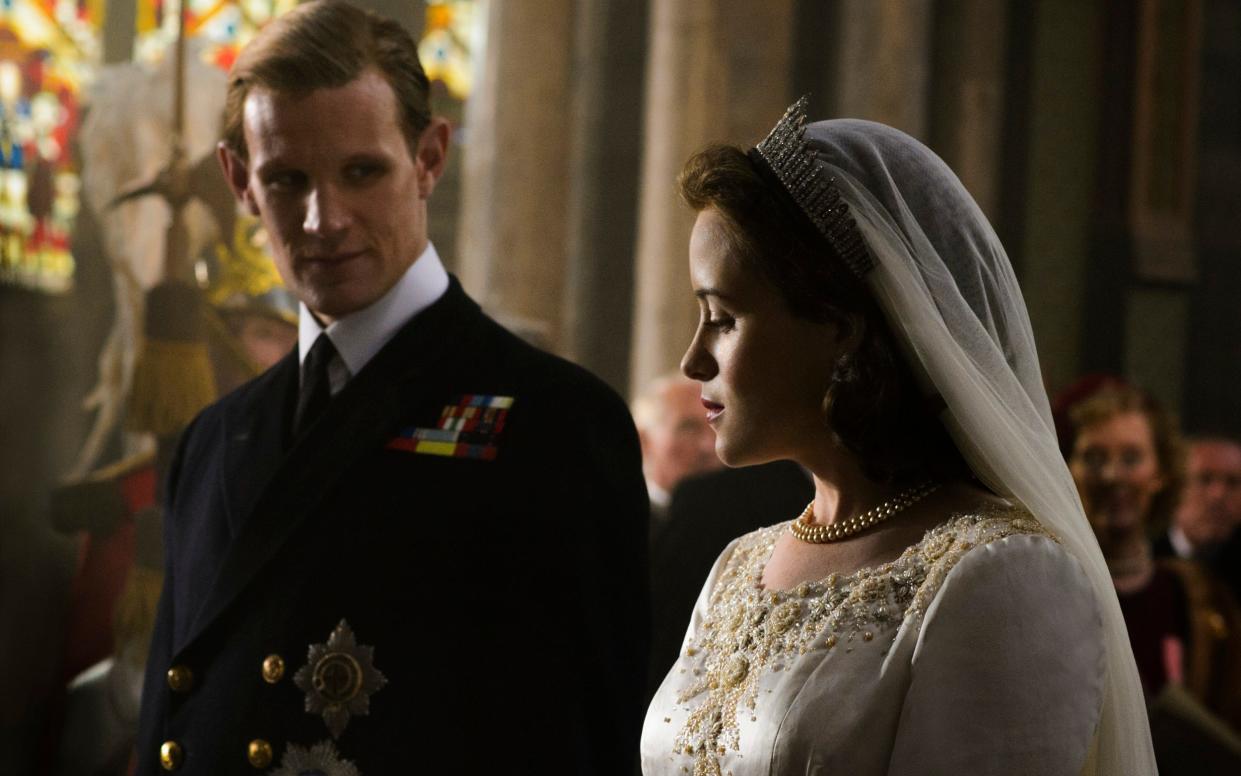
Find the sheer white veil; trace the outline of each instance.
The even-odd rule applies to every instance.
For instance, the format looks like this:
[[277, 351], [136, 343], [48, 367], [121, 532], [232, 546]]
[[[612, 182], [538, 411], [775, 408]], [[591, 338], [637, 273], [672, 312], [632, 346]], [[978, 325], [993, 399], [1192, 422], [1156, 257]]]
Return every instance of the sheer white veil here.
[[888, 126], [859, 120], [833, 120], [806, 125], [803, 140], [818, 156], [819, 173], [834, 180], [876, 262], [865, 279], [928, 393], [941, 395], [946, 406], [940, 417], [975, 474], [993, 490], [1020, 503], [1060, 539], [1065, 549], [1078, 559], [1093, 586], [1102, 612], [1107, 653], [1105, 695], [1098, 735], [1098, 773], [1110, 776], [1137, 776], [1156, 773], [1144, 698], [1112, 581], [1058, 446], [1026, 307], [1007, 255], [983, 213], [948, 166], [920, 142]]

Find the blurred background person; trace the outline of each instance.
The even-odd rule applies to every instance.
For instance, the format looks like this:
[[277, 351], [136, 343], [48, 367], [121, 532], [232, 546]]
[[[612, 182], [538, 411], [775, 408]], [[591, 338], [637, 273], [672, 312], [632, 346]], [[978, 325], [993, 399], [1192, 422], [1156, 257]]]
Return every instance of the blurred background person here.
[[[1061, 442], [1084, 507], [1111, 572], [1148, 702], [1157, 702], [1166, 691], [1182, 689], [1235, 733], [1241, 726], [1241, 614], [1228, 591], [1208, 571], [1192, 560], [1153, 557], [1151, 537], [1165, 531], [1179, 498], [1184, 475], [1182, 444], [1173, 419], [1152, 397], [1118, 379], [1089, 377], [1068, 389], [1055, 404]], [[1161, 771], [1169, 759], [1154, 721], [1152, 725]]]
[[[1205, 562], [1228, 587], [1234, 599], [1241, 603], [1241, 444], [1230, 438], [1219, 436], [1201, 436], [1191, 442], [1187, 463], [1187, 478], [1184, 496], [1176, 517], [1177, 526], [1186, 538], [1185, 544], [1192, 547], [1196, 557]], [[1161, 549], [1157, 542], [1156, 553]]]
[[813, 494], [810, 476], [790, 460], [741, 469], [726, 469], [715, 453], [715, 433], [708, 423], [699, 384], [675, 372], [653, 379], [631, 405], [641, 442], [644, 472], [651, 503], [650, 584], [653, 622], [648, 695], [653, 695], [669, 665], [675, 660], [703, 580], [720, 551], [734, 537], [779, 521], [802, 507]]
[[796, 463], [787, 460], [740, 468], [719, 468], [685, 478], [673, 491], [662, 530], [653, 539], [650, 555], [652, 632], [648, 695], [652, 697], [679, 653], [686, 627], [705, 579], [718, 555], [733, 538], [781, 521], [802, 509], [815, 492], [810, 474]]
[[714, 450], [715, 436], [707, 421], [698, 384], [678, 374], [669, 374], [653, 380], [633, 403], [632, 410], [640, 438], [644, 473], [651, 502], [651, 530], [652, 540], [661, 532], [667, 521], [669, 503], [674, 487], [688, 476], [718, 469], [722, 466]]
[[1155, 543], [1156, 556], [1189, 558], [1205, 562], [1218, 572], [1223, 570], [1216, 566], [1220, 551], [1241, 522], [1241, 446], [1229, 439], [1218, 437], [1198, 437], [1190, 440], [1187, 446], [1185, 482], [1181, 499], [1166, 535], [1158, 538]]

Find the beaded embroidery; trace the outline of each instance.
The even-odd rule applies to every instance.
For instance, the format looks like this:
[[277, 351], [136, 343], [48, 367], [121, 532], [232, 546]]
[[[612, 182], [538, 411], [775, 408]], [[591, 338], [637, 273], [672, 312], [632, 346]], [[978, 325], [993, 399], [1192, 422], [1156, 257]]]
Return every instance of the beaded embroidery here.
[[787, 522], [756, 531], [742, 539], [729, 557], [711, 597], [707, 617], [695, 639], [688, 642], [686, 656], [702, 655], [697, 681], [679, 694], [676, 702], [686, 704], [697, 699], [674, 743], [677, 751], [694, 756], [694, 776], [719, 776], [719, 757], [729, 749], [740, 751], [739, 714], [757, 711], [758, 680], [765, 670], [782, 671], [785, 662], [813, 650], [833, 650], [838, 644], [883, 639], [892, 642], [906, 618], [918, 623], [949, 572], [965, 554], [976, 547], [1019, 533], [1056, 539], [1026, 511], [1014, 508], [954, 517], [932, 530], [894, 561], [847, 575], [833, 574], [817, 582], [801, 584], [790, 590], [772, 591], [761, 588], [763, 570]]

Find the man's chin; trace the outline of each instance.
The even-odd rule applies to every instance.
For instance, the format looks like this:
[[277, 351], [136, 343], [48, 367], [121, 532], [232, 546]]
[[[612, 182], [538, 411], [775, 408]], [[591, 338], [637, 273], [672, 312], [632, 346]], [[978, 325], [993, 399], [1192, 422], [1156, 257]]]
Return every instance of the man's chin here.
[[334, 284], [319, 284], [300, 297], [311, 311], [322, 320], [327, 319], [335, 320], [359, 311], [373, 304], [382, 294], [365, 285], [346, 281]]

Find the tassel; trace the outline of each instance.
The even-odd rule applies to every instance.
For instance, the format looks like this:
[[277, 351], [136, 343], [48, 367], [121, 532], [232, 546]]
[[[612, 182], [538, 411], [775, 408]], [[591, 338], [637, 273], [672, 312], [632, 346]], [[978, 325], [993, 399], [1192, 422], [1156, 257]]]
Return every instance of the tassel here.
[[160, 436], [173, 435], [183, 429], [196, 414], [216, 398], [215, 379], [206, 343], [167, 341], [148, 339], [136, 365], [132, 388], [127, 405], [126, 427], [132, 431], [150, 432]]
[[148, 654], [147, 649], [153, 630], [163, 583], [163, 571], [136, 566], [131, 567], [122, 593], [116, 603], [113, 626], [115, 655], [130, 658], [135, 665], [144, 665]]
[[147, 646], [151, 639], [163, 582], [163, 542], [162, 515], [158, 507], [149, 507], [134, 514], [135, 528], [134, 563], [128, 571], [125, 585], [115, 607], [113, 622], [115, 653], [118, 657], [132, 659], [135, 665], [146, 664]]
[[165, 282], [152, 289], [148, 297], [146, 319], [146, 340], [137, 362], [127, 405], [126, 427], [133, 431], [154, 433], [159, 436], [170, 436], [182, 430], [200, 410], [216, 399], [217, 389], [207, 343], [204, 306], [201, 294], [195, 287], [175, 282]]

